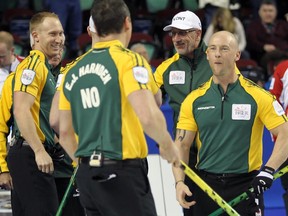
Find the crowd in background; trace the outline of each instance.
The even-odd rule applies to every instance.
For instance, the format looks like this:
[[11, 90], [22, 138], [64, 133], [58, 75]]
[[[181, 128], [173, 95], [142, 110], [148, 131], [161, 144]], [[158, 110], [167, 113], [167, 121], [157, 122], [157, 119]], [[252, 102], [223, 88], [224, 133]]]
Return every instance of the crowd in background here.
[[[174, 53], [186, 57], [177, 47], [178, 40], [174, 39], [180, 37], [185, 38], [189, 34], [195, 31], [197, 46], [187, 56], [187, 69], [180, 58], [179, 62], [183, 71], [196, 70], [204, 70], [208, 63], [201, 65], [197, 68], [193, 66], [199, 54], [204, 62], [206, 61], [206, 46], [214, 33], [224, 30], [233, 33], [229, 37], [235, 36], [235, 44], [239, 44], [239, 48], [241, 52], [241, 57], [234, 59], [241, 73], [261, 86], [268, 88], [276, 95], [274, 87], [279, 80], [283, 81], [282, 85], [286, 87], [284, 81], [286, 66], [281, 66], [280, 62], [288, 59], [288, 7], [287, 0], [255, 0], [251, 1], [237, 0], [223, 0], [219, 1], [201, 0], [196, 1], [174, 0], [159, 1], [151, 0], [125, 0], [131, 12], [133, 33], [128, 47], [146, 58], [152, 67], [157, 84], [162, 83], [172, 105], [174, 91], [169, 94], [170, 86], [163, 79], [165, 72], [170, 71], [170, 67], [179, 59], [173, 58]], [[89, 50], [93, 42], [87, 28], [89, 24], [90, 10], [93, 0], [64, 0], [60, 1], [46, 0], [12, 0], [8, 2], [0, 2], [0, 31], [10, 32], [14, 38], [15, 49], [8, 47], [12, 57], [14, 50], [17, 55], [26, 57], [31, 49], [35, 45], [29, 34], [29, 22], [34, 14], [40, 11], [51, 11], [58, 15], [65, 34], [61, 39], [65, 45], [61, 50], [63, 57], [62, 66]], [[200, 26], [193, 26], [188, 30], [169, 25], [173, 16], [181, 11], [186, 17], [192, 11], [201, 19]], [[182, 99], [177, 96], [175, 112], [179, 112]], [[281, 98], [283, 89], [279, 89], [277, 99], [284, 105], [285, 99]], [[8, 68], [3, 63], [3, 68], [10, 72], [4, 73], [5, 77], [14, 69]], [[0, 53], [0, 61], [4, 62], [6, 56], [11, 57]], [[204, 82], [200, 81], [197, 85], [193, 84], [195, 88]], [[164, 60], [168, 60], [162, 66], [158, 67]], [[185, 96], [192, 90], [187, 88]], [[18, 60], [14, 58], [9, 58], [12, 62]], [[283, 184], [285, 191], [288, 184]], [[212, 75], [207, 73], [207, 79]], [[279, 63], [280, 67], [274, 72]], [[175, 183], [185, 181], [181, 179]], [[244, 60], [241, 65], [239, 60]], [[201, 78], [205, 78], [201, 72]], [[182, 31], [175, 31], [177, 29]]]
[[[274, 12], [266, 11], [268, 22], [275, 21], [280, 24], [282, 31], [275, 27], [267, 25], [272, 34], [283, 36], [283, 41], [273, 38], [274, 42], [278, 45], [283, 48], [281, 52], [275, 52], [268, 56], [264, 53], [274, 48], [269, 47], [264, 49], [257, 44], [257, 34], [263, 34], [260, 29], [255, 30], [255, 25], [257, 26], [259, 22], [259, 13], [263, 23], [263, 19], [259, 10], [260, 0], [247, 1], [241, 0], [225, 0], [216, 2], [208, 0], [196, 0], [192, 1], [178, 0], [153, 1], [147, 0], [125, 0], [131, 12], [133, 27], [133, 33], [129, 48], [135, 43], [144, 43], [148, 53], [152, 66], [156, 67], [164, 60], [176, 53], [168, 33], [163, 32], [163, 28], [177, 12], [184, 10], [189, 10], [195, 12], [199, 17], [202, 23], [202, 33], [204, 41], [208, 41], [210, 36], [215, 32], [221, 30], [228, 30], [235, 34], [239, 41], [241, 53], [241, 59], [253, 59], [257, 64], [257, 69], [253, 69], [255, 73], [260, 73], [259, 78], [263, 83], [268, 81], [273, 74], [273, 70], [279, 60], [287, 59], [287, 52], [282, 52], [283, 50], [287, 51], [288, 37], [287, 29], [288, 23], [287, 19], [288, 3], [284, 0], [276, 0], [275, 20], [273, 20]], [[58, 14], [62, 23], [66, 37], [66, 49], [64, 53], [63, 65], [90, 49], [91, 44], [91, 37], [82, 37], [87, 34], [86, 27], [87, 29], [90, 13], [89, 11], [92, 0], [55, 1], [45, 0], [40, 1], [32, 0], [13, 0], [8, 2], [0, 2], [0, 30], [4, 30], [12, 33], [14, 37], [16, 46], [16, 53], [26, 56], [30, 50], [28, 30], [29, 20], [34, 13], [40, 11], [49, 10]], [[146, 36], [150, 37], [149, 41]]]

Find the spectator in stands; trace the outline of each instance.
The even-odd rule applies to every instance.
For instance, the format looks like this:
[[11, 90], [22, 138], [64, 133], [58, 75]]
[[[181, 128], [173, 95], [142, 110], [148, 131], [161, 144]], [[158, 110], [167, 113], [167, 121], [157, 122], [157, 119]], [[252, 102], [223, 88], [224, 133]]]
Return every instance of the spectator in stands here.
[[275, 1], [271, 0], [262, 0], [259, 10], [259, 18], [251, 22], [247, 29], [247, 48], [250, 53], [252, 59], [256, 60], [263, 69], [266, 81], [273, 72], [267, 67], [268, 63], [281, 59], [287, 56], [288, 58], [288, 22], [281, 20], [276, 20], [277, 14], [277, 10]]
[[255, 19], [259, 18], [259, 13], [258, 13], [262, 0], [252, 0], [254, 1], [249, 1], [249, 6], [251, 7], [252, 11], [252, 15], [253, 19]]
[[[288, 59], [283, 61], [282, 61], [277, 65], [271, 81], [270, 88], [269, 87], [270, 92], [276, 96], [277, 100], [281, 103], [286, 114], [288, 117]], [[281, 178], [282, 187], [283, 187], [285, 191], [283, 195], [283, 198], [286, 210], [286, 215], [288, 215], [288, 175], [282, 175]], [[288, 160], [281, 165], [280, 169], [283, 168], [288, 165]]]
[[0, 93], [1, 93], [4, 82], [9, 74], [16, 69], [17, 65], [24, 59], [24, 57], [16, 55], [14, 52], [15, 48], [14, 47], [14, 40], [12, 35], [8, 32], [4, 31], [0, 31]]
[[279, 19], [283, 19], [286, 20], [286, 17], [284, 16], [288, 15], [288, 7], [287, 0], [276, 0], [277, 4], [278, 13], [276, 14], [278, 14], [277, 18]]
[[82, 32], [82, 13], [81, 9], [80, 0], [43, 0], [44, 2], [44, 8], [46, 8], [55, 13], [58, 15], [64, 30], [66, 36], [66, 40], [68, 45], [67, 56], [69, 59], [73, 59], [77, 57], [78, 57], [78, 53], [79, 49], [77, 42], [78, 35], [79, 36]]
[[[129, 48], [133, 51], [140, 54], [142, 56], [146, 59], [149, 64], [150, 62], [150, 58], [147, 50], [144, 44], [140, 43], [136, 43], [134, 44]], [[151, 66], [152, 70], [153, 73], [156, 69], [155, 67]]]
[[288, 114], [288, 69], [288, 59], [283, 61], [282, 61], [277, 65], [271, 81], [269, 89], [271, 93], [275, 95], [277, 99], [282, 105], [284, 109], [286, 114]]
[[211, 22], [212, 22], [212, 17], [213, 19], [214, 14], [219, 7], [228, 8], [229, 6], [229, 1], [227, 0], [221, 0], [217, 1], [213, 0], [199, 0], [199, 8], [204, 8], [205, 12], [205, 19], [203, 23], [203, 28], [204, 32], [208, 27]]
[[249, 58], [249, 53], [245, 50], [246, 46], [246, 40], [245, 31], [243, 26], [241, 22], [237, 17], [233, 17], [232, 13], [231, 13], [230, 9], [226, 8], [218, 8], [215, 13], [211, 22], [207, 29], [203, 39], [206, 44], [208, 44], [208, 42], [213, 33], [224, 30], [228, 31], [234, 34], [237, 39], [239, 44], [239, 48], [241, 52], [241, 58]]
[[242, 75], [247, 78], [251, 80], [260, 86], [264, 88], [265, 87], [265, 83], [264, 76], [262, 70], [262, 68], [258, 66], [256, 67], [252, 67], [250, 68], [248, 67], [245, 69], [240, 70]]

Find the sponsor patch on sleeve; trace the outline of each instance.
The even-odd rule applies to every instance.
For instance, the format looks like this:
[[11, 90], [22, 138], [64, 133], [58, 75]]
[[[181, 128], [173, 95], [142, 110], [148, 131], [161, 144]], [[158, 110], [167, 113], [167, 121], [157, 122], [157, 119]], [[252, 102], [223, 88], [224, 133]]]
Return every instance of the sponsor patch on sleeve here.
[[149, 78], [148, 74], [148, 70], [146, 68], [137, 66], [138, 67], [134, 67], [133, 70], [132, 68], [134, 77], [139, 83], [144, 84], [148, 83]]
[[57, 89], [60, 85], [62, 81], [64, 75], [63, 74], [59, 74], [58, 77], [56, 85], [56, 87]]
[[279, 102], [275, 100], [273, 103], [273, 105], [274, 109], [278, 116], [279, 115], [280, 116], [285, 114], [285, 113], [282, 107]]
[[35, 72], [35, 71], [28, 69], [24, 69], [22, 73], [21, 80], [22, 84], [26, 85], [30, 85], [32, 82], [34, 78], [36, 73]]

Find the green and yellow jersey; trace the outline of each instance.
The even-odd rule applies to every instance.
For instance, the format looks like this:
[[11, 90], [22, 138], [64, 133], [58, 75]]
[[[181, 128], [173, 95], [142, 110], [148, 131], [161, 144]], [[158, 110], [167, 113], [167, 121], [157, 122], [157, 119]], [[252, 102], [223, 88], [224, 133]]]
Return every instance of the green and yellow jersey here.
[[[201, 42], [198, 48], [193, 51], [194, 58], [192, 59], [177, 53], [159, 65], [154, 73], [155, 80], [158, 86], [163, 87], [165, 91], [169, 96], [169, 104], [175, 113], [173, 119], [176, 128], [176, 125], [181, 104], [189, 93], [193, 90], [197, 89], [201, 85], [209, 80], [212, 75], [212, 71], [209, 64], [207, 60], [206, 51], [207, 47], [204, 42]], [[236, 73], [241, 73], [236, 66]]]
[[97, 42], [92, 49], [82, 56], [80, 60], [68, 70], [64, 78], [62, 87], [60, 93], [60, 99], [59, 106], [60, 110], [71, 110], [74, 129], [79, 141], [77, 150], [74, 156], [79, 157], [90, 156], [95, 150], [104, 152], [105, 157], [112, 159], [122, 160], [132, 158], [143, 158], [147, 156], [148, 150], [146, 142], [141, 124], [127, 98], [128, 95], [135, 91], [143, 89], [150, 90], [154, 95], [158, 90], [150, 66], [144, 58], [137, 54], [125, 48], [119, 40], [107, 42]]
[[15, 73], [16, 72], [11, 72], [8, 76], [5, 81], [2, 89], [2, 93], [0, 101], [0, 164], [1, 172], [9, 172], [6, 160], [7, 154], [7, 136], [9, 135], [11, 124], [12, 126], [13, 121], [12, 108], [13, 101], [12, 93], [13, 95], [12, 88], [12, 83]]
[[207, 46], [202, 42], [198, 48], [194, 52], [194, 57], [193, 59], [180, 55], [177, 53], [173, 56], [165, 61], [160, 65], [159, 65], [154, 73], [155, 80], [158, 86], [164, 88], [166, 93], [169, 95], [169, 104], [174, 111], [174, 121], [176, 125], [181, 104], [185, 98], [191, 91], [196, 89], [202, 84], [209, 80], [212, 75], [212, 72], [205, 53]]
[[[49, 114], [54, 93], [56, 84], [54, 71], [51, 65], [50, 65], [42, 52], [38, 50], [31, 50], [29, 56], [24, 59], [18, 66], [16, 70], [14, 92], [21, 91], [30, 94], [35, 97], [35, 101], [31, 109], [32, 114], [38, 135], [42, 143], [46, 146], [50, 146], [54, 145], [54, 133], [49, 123]], [[14, 125], [16, 134], [16, 138], [21, 136], [20, 132], [17, 127], [16, 122]], [[59, 70], [55, 70], [55, 73], [60, 71]]]
[[182, 104], [177, 129], [182, 129], [190, 131], [197, 131], [196, 138], [196, 142], [198, 150], [198, 158], [197, 169], [213, 173], [245, 173], [256, 170], [259, 170], [262, 164], [262, 160], [263, 146], [262, 141], [264, 125], [269, 130], [274, 128], [286, 122], [287, 118], [281, 106], [271, 94], [251, 81], [239, 74], [239, 79], [234, 83], [229, 85], [225, 95], [220, 85], [214, 83], [212, 78], [206, 83], [188, 95]]

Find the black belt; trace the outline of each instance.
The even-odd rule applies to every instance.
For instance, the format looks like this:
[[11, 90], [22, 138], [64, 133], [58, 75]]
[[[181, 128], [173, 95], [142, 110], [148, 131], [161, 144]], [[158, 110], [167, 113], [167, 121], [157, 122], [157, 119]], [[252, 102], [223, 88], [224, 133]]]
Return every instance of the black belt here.
[[237, 173], [239, 174], [235, 173], [213, 173], [207, 172], [203, 170], [198, 170], [199, 174], [209, 177], [216, 178], [230, 178], [239, 177], [237, 178], [245, 177], [256, 176], [259, 172], [257, 170], [247, 173]]
[[[119, 160], [115, 160], [107, 158], [104, 158], [103, 162], [103, 166], [111, 165], [124, 166], [141, 166], [146, 165], [146, 159], [133, 159]], [[80, 157], [79, 160], [79, 164], [89, 164], [90, 160], [90, 157]]]
[[[64, 151], [61, 147], [59, 143], [58, 143], [53, 146], [49, 146], [49, 148], [47, 145], [43, 144], [46, 151], [52, 158], [54, 161], [54, 159], [57, 160], [64, 159]], [[12, 139], [9, 145], [10, 145], [10, 147], [16, 146], [23, 147], [27, 147], [32, 149], [28, 142], [22, 137], [18, 137], [20, 138], [12, 138]]]

